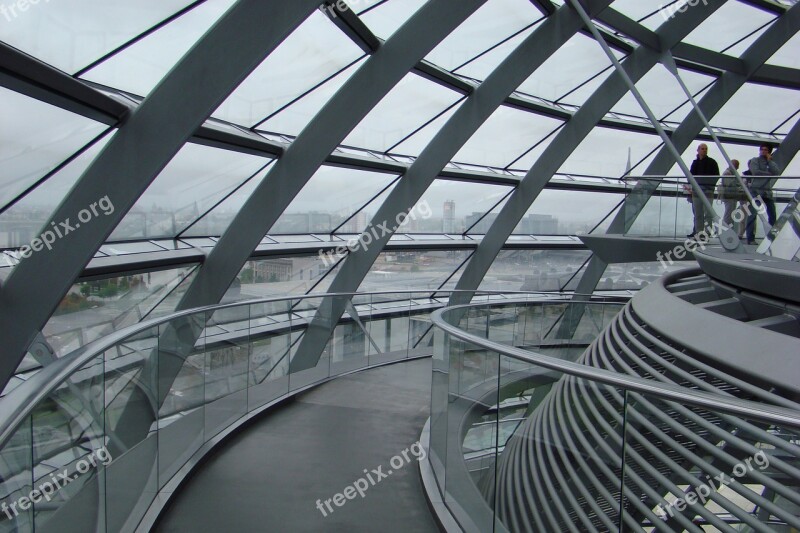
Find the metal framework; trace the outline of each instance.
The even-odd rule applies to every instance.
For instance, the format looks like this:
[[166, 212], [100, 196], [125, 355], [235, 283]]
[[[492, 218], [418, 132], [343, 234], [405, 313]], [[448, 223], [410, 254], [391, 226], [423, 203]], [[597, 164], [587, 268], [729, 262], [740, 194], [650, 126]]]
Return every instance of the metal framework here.
[[46, 223], [44, 227], [53, 226], [71, 218], [75, 220], [79, 211], [90, 206], [108, 194], [115, 211], [106, 217], [98, 217], [80, 230], [54, 242], [51, 253], [58, 257], [58, 269], [54, 270], [51, 258], [48, 254], [33, 254], [14, 269], [0, 293], [0, 338], [4, 339], [4, 356], [0, 361], [0, 385], [5, 385], [23, 358], [28, 346], [42, 328], [85, 265], [155, 178], [191, 135], [237, 85], [317, 7], [316, 0], [299, 0], [286, 5], [276, 0], [239, 0], [181, 60], [145, 101], [126, 118], [116, 134]]
[[[399, 216], [411, 210], [447, 163], [501, 104], [504, 98], [514, 90], [538, 67], [580, 29], [582, 23], [576, 13], [565, 7], [555, 13], [516, 48], [468, 98], [442, 128], [404, 175], [396, 187], [384, 202], [362, 235], [372, 235], [373, 229], [381, 226], [389, 231], [380, 230], [378, 239], [350, 254], [341, 266], [330, 287], [333, 292], [348, 291], [344, 287], [357, 289], [382, 250], [397, 229]], [[293, 364], [299, 368], [312, 367], [316, 364], [327, 341], [345, 309], [344, 302], [332, 302], [329, 308], [321, 309], [307, 330]], [[611, 3], [605, 1], [596, 7], [601, 9]]]
[[[786, 41], [788, 36], [794, 35], [800, 28], [800, 10], [796, 4], [778, 19], [764, 34], [752, 44], [742, 56], [742, 61], [748, 67], [745, 73], [725, 72], [714, 84], [697, 104], [706, 117], [713, 117], [755, 73]], [[636, 186], [612, 221], [606, 232], [610, 234], [624, 233], [628, 231], [657, 186], [656, 182], [644, 181]], [[696, 110], [692, 110], [673, 134], [671, 140], [678, 150], [686, 150], [705, 125]], [[599, 282], [608, 265], [598, 258], [593, 256], [578, 286], [577, 293], [592, 292]], [[784, 142], [775, 154], [776, 160], [785, 165], [797, 154], [800, 121], [792, 129]], [[648, 175], [662, 175], [668, 172], [675, 162], [668, 150], [663, 146], [644, 173]]]
[[[395, 172], [403, 175], [362, 235], [380, 235], [348, 256], [335, 275], [330, 292], [356, 291], [406, 213], [438, 177], [510, 185], [515, 188], [458, 280], [457, 289], [475, 290], [521, 219], [557, 171], [592, 130], [599, 126], [653, 134], [653, 126], [607, 114], [628, 89], [618, 74], [612, 74], [576, 112], [513, 92], [577, 32], [591, 35], [569, 3], [558, 8], [547, 0], [533, 2], [547, 18], [477, 87], [422, 58], [489, 0], [429, 0], [388, 41], [380, 41], [351, 9], [336, 8], [332, 21], [368, 55], [368, 59], [289, 146], [263, 139], [252, 131], [219, 128], [206, 120], [221, 102], [319, 6], [319, 0], [299, 0], [290, 3], [259, 0], [238, 0], [143, 101], [126, 103], [0, 42], [0, 86], [117, 128], [111, 140], [44, 224], [46, 228], [68, 219], [107, 194], [116, 210], [55, 242], [49, 254], [34, 254], [15, 267], [0, 290], [0, 337], [5, 340], [0, 366], [0, 385], [7, 383], [28, 349], [70, 288], [117, 225], [183, 145], [188, 141], [279, 159], [240, 210], [211, 253], [204, 257], [196, 278], [178, 306], [180, 310], [218, 302], [265, 235], [317, 170], [325, 163]], [[728, 0], [711, 0], [692, 7], [692, 15], [671, 19], [654, 32], [610, 7], [611, 0], [584, 2], [608, 43], [629, 55], [622, 64], [633, 81], [639, 80], [669, 51], [679, 67], [720, 76], [698, 103], [704, 114], [711, 118], [748, 82], [800, 90], [798, 70], [765, 64], [800, 28], [800, 9], [765, 0], [745, 0], [748, 4], [778, 17], [739, 59], [681, 41]], [[467, 96], [418, 157], [409, 164], [333, 152], [345, 137], [409, 71]], [[523, 179], [508, 173], [477, 172], [446, 167], [455, 155], [500, 105], [566, 121]], [[302, 340], [296, 368], [314, 366], [347, 302], [332, 301], [330, 308], [321, 309]], [[622, 233], [629, 228], [654, 189], [640, 184], [615, 216], [607, 233]], [[705, 134], [698, 112], [691, 112], [677, 128], [664, 128], [679, 153]], [[608, 264], [593, 256], [579, 282], [577, 293], [592, 293]], [[775, 158], [786, 165], [800, 149], [800, 121], [791, 128]], [[664, 175], [676, 161], [663, 146], [644, 174]], [[757, 145], [758, 138], [724, 132], [719, 134], [721, 141]], [[189, 8], [160, 23], [165, 26]], [[130, 41], [146, 38], [153, 28]]]
[[[477, 288], [505, 241], [543, 189], [545, 184], [555, 173], [585, 138], [597, 125], [599, 121], [628, 90], [623, 79], [615, 71], [594, 93], [559, 133], [532, 167], [503, 209], [457, 284], [458, 289], [467, 290]], [[653, 49], [642, 46], [636, 49], [621, 65], [634, 82], [643, 77], [659, 60], [663, 52], [678, 43], [704, 20], [704, 16], [712, 14], [724, 2], [710, 2], [697, 7], [700, 11], [697, 16], [673, 18], [658, 30], [658, 41], [663, 48]], [[459, 299], [453, 303], [465, 303]]]

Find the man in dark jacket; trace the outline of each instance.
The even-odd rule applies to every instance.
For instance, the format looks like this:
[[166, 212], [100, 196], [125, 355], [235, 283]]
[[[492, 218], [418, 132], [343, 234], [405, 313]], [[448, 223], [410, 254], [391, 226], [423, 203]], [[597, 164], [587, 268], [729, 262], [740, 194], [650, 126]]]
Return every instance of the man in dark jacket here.
[[[692, 163], [690, 171], [695, 178], [703, 193], [710, 202], [713, 202], [713, 192], [720, 175], [719, 167], [716, 161], [712, 158], [708, 157], [708, 147], [705, 143], [701, 143], [697, 149], [697, 157]], [[693, 191], [692, 202], [694, 214], [694, 230], [690, 237], [695, 235], [703, 230], [706, 226], [710, 226], [713, 221], [712, 213], [708, 212], [701, 198]]]

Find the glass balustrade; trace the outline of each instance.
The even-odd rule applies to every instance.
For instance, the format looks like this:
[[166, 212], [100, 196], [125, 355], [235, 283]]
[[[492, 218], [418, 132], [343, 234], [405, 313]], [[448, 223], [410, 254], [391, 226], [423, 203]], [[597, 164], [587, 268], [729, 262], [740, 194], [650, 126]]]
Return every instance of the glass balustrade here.
[[[126, 328], [85, 346], [45, 367], [3, 398], [6, 411], [0, 435], [0, 531], [133, 531], [152, 504], [174, 490], [176, 475], [191, 467], [197, 456], [240, 423], [288, 395], [340, 375], [378, 365], [429, 354], [432, 350], [433, 334], [430, 313], [446, 304], [449, 292], [404, 292], [304, 296], [236, 303], [180, 313]], [[294, 364], [304, 358], [305, 365]]]
[[[577, 358], [564, 347], [582, 351], [607, 337], [596, 338], [619, 312], [621, 303], [505, 302], [447, 308], [435, 313], [432, 393], [428, 456], [441, 501], [464, 531], [787, 531], [800, 527], [800, 409], [785, 409], [773, 416], [775, 405], [737, 400], [729, 395], [668, 386], [562, 360]], [[571, 317], [579, 322], [569, 329], [554, 327], [554, 322]]]
[[[694, 212], [692, 202], [692, 192], [687, 180], [683, 177], [642, 176], [626, 178], [626, 196], [623, 211], [628, 228], [623, 234], [640, 237], [658, 237], [683, 240], [694, 231]], [[722, 190], [719, 181], [710, 200], [715, 212], [722, 219], [726, 212], [726, 201], [734, 200], [729, 224], [726, 220], [726, 226], [730, 225], [739, 233], [744, 235], [748, 214], [757, 212], [747, 202], [743, 192], [739, 191], [734, 198], [727, 198], [733, 194]], [[782, 176], [778, 187], [771, 188], [776, 202], [777, 215], [779, 216], [800, 186], [800, 178]], [[755, 224], [755, 235], [758, 240], [763, 239], [765, 235], [764, 225], [760, 219]]]

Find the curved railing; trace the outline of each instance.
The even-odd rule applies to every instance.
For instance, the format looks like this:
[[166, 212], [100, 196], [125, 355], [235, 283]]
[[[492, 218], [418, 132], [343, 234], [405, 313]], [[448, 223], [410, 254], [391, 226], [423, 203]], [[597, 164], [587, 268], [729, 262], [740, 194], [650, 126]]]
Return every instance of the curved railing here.
[[[0, 531], [129, 531], [148, 528], [178, 485], [204, 454], [238, 427], [282, 399], [333, 377], [357, 370], [414, 357], [430, 355], [432, 339], [430, 311], [444, 306], [451, 291], [393, 291], [384, 293], [307, 295], [240, 302], [180, 312], [134, 325], [96, 341], [52, 363], [3, 397], [0, 424]], [[312, 316], [322, 316], [337, 298], [345, 301], [347, 313], [337, 324], [319, 361], [311, 368], [293, 366], [295, 352]], [[529, 300], [570, 298], [568, 294], [527, 293]], [[478, 292], [475, 298], [502, 299], [509, 293]]]
[[[426, 484], [435, 509], [445, 509], [463, 531], [708, 531], [789, 531], [800, 526], [800, 405], [788, 394], [745, 386], [746, 380], [724, 373], [675, 347], [635, 319], [636, 298], [621, 311], [616, 307], [610, 324], [575, 363], [536, 347], [536, 353], [513, 346], [525, 332], [529, 307], [514, 309], [514, 302], [475, 304], [439, 309], [431, 315], [435, 331], [431, 419], [428, 431], [428, 464], [433, 481]], [[577, 330], [607, 313], [609, 304], [588, 304]]]

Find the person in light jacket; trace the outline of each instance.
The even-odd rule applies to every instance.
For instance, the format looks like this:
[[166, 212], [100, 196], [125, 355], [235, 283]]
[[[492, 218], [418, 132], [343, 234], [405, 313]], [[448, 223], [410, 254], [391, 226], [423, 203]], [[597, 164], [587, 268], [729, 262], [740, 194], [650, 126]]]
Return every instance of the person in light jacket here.
[[[782, 171], [772, 159], [772, 145], [768, 143], [762, 143], [759, 148], [759, 156], [749, 160], [748, 168], [752, 176], [751, 194], [755, 197], [760, 197], [766, 210], [769, 224], [774, 225], [776, 218], [776, 210], [772, 190], [772, 185]], [[755, 244], [756, 221], [757, 214], [754, 210], [747, 218], [746, 228], [747, 244]], [[765, 227], [765, 233], [769, 230]]]

